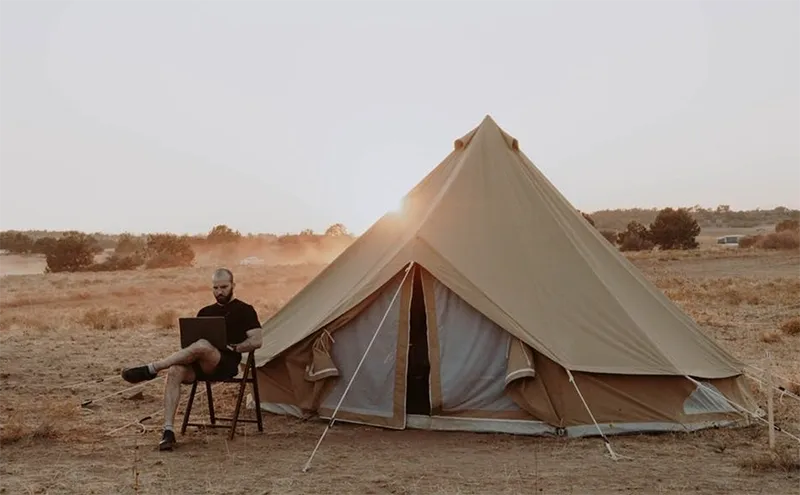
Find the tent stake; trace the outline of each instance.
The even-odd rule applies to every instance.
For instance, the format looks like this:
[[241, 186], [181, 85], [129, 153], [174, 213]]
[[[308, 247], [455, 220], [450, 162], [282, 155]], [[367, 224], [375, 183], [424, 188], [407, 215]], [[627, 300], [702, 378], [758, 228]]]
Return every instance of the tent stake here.
[[302, 469], [302, 472], [307, 472], [316, 453], [329, 429], [332, 427], [335, 421], [335, 417], [342, 403], [365, 359], [377, 336], [379, 331], [386, 319], [411, 270], [415, 263], [412, 261], [405, 270], [405, 274], [396, 291], [387, 309], [375, 331], [369, 343], [345, 389], [337, 405], [332, 414], [329, 422], [318, 441], [308, 460]]

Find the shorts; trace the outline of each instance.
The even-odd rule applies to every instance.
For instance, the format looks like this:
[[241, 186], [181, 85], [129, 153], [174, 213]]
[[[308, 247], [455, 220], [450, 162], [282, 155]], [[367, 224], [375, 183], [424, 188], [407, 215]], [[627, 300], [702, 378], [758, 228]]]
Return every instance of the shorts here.
[[205, 373], [197, 362], [193, 363], [192, 367], [195, 373], [196, 380], [201, 380], [216, 381], [229, 379], [235, 377], [239, 372], [239, 365], [241, 361], [241, 355], [237, 353], [223, 352], [219, 362], [215, 368], [211, 373]]

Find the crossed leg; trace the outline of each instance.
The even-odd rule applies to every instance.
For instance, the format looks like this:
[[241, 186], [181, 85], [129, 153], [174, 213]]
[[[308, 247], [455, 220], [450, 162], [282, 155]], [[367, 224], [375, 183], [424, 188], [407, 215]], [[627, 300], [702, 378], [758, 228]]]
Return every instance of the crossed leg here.
[[167, 378], [164, 391], [164, 426], [165, 430], [160, 445], [160, 450], [170, 450], [174, 441], [173, 423], [180, 397], [180, 385], [192, 383], [197, 376], [192, 366], [197, 365], [205, 373], [211, 374], [221, 360], [221, 355], [218, 349], [205, 340], [201, 339], [161, 360], [148, 364], [123, 370], [122, 377], [127, 381], [134, 383], [154, 379], [160, 371], [167, 370]]

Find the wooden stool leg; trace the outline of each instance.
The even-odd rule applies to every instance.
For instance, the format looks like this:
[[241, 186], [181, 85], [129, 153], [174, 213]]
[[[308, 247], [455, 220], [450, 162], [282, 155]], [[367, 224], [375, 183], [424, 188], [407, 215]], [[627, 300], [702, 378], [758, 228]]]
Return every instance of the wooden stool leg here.
[[250, 367], [248, 362], [245, 368], [243, 378], [240, 384], [237, 400], [234, 413], [232, 418], [232, 422], [231, 427], [229, 438], [232, 440], [235, 434], [235, 431], [239, 417], [242, 402], [247, 382], [247, 378]]
[[216, 423], [213, 400], [211, 385], [208, 381], [205, 382], [207, 397], [208, 405], [210, 421], [212, 425]]
[[190, 415], [192, 406], [196, 391], [197, 385], [197, 380], [192, 385], [185, 412], [181, 429], [181, 434], [184, 434], [186, 430]]

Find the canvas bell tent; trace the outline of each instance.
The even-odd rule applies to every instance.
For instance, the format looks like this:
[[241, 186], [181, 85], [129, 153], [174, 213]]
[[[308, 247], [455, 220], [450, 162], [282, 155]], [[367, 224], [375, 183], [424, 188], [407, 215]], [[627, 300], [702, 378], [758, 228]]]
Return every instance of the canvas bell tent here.
[[553, 433], [576, 436], [606, 433], [695, 429], [743, 420], [729, 401], [747, 406], [751, 401], [742, 378], [742, 364], [702, 333], [696, 324], [655, 287], [584, 219], [520, 150], [518, 142], [487, 116], [477, 127], [455, 142], [453, 151], [405, 196], [403, 211], [383, 216], [264, 325], [264, 346], [256, 352], [261, 408], [274, 413], [329, 418], [338, 405], [337, 420], [400, 429], [407, 427], [530, 434]]

